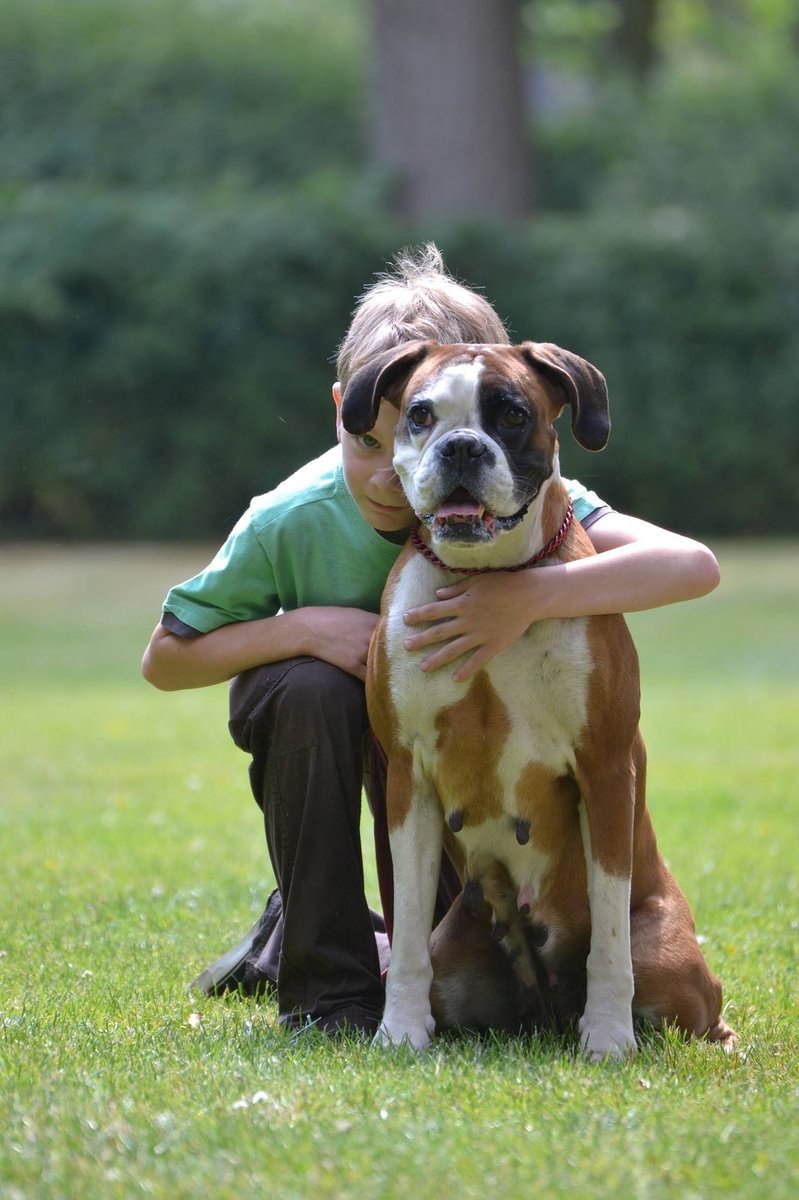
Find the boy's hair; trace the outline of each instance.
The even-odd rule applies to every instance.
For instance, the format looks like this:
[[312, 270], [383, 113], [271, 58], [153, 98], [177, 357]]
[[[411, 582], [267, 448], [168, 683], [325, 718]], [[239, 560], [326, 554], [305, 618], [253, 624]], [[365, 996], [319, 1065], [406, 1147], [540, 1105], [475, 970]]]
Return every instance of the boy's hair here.
[[337, 365], [338, 380], [344, 385], [357, 370], [377, 354], [394, 346], [417, 339], [433, 339], [442, 343], [509, 343], [508, 334], [500, 318], [485, 298], [452, 277], [447, 271], [440, 251], [432, 242], [414, 250], [403, 250], [394, 257], [393, 270], [378, 276], [376, 282], [366, 289], [355, 308], [350, 326], [338, 350]]

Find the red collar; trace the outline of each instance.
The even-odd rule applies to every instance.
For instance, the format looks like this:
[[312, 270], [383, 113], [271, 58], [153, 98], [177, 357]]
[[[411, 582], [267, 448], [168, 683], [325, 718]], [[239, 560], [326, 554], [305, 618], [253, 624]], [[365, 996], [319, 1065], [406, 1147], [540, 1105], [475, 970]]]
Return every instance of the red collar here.
[[418, 526], [415, 527], [411, 535], [415, 549], [434, 565], [445, 571], [457, 574], [474, 575], [499, 571], [514, 572], [530, 568], [551, 555], [557, 550], [565, 539], [572, 523], [574, 515], [571, 499], [569, 500], [563, 522], [556, 534], [539, 552], [524, 562], [506, 567], [480, 567], [476, 568], [460, 567], [452, 567], [442, 562], [421, 537]]

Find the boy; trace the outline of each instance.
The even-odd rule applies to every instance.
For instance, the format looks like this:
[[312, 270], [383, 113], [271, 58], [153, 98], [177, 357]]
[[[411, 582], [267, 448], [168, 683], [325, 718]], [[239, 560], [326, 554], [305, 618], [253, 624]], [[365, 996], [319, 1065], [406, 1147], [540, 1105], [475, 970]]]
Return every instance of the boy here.
[[[384, 404], [373, 431], [359, 438], [345, 433], [339, 415], [342, 388], [354, 372], [380, 350], [420, 337], [446, 342], [508, 342], [507, 332], [488, 301], [449, 277], [437, 249], [430, 244], [415, 255], [406, 254], [362, 296], [340, 349], [335, 386], [338, 446], [296, 473], [272, 492], [254, 500], [212, 563], [199, 575], [170, 591], [143, 659], [143, 674], [155, 686], [169, 691], [230, 680], [230, 731], [237, 745], [251, 755], [250, 784], [264, 817], [268, 848], [278, 887], [259, 922], [241, 943], [200, 976], [194, 984], [210, 993], [232, 985], [252, 992], [268, 983], [276, 985], [280, 1023], [290, 1030], [311, 1023], [324, 1032], [376, 1031], [383, 1009], [378, 919], [366, 908], [359, 834], [361, 788], [365, 781], [379, 831], [382, 827], [384, 763], [370, 739], [363, 692], [367, 651], [384, 583], [414, 518], [391, 466], [396, 410]], [[455, 677], [465, 680], [541, 618], [639, 610], [703, 595], [719, 581], [712, 553], [697, 543], [612, 511], [578, 483], [569, 487], [577, 514], [599, 553], [596, 557], [525, 572], [479, 576], [441, 591], [436, 602], [408, 614], [408, 648], [429, 647], [426, 670], [439, 670], [458, 660]], [[439, 896], [443, 910], [457, 887], [443, 866]], [[413, 625], [436, 622], [418, 633]]]

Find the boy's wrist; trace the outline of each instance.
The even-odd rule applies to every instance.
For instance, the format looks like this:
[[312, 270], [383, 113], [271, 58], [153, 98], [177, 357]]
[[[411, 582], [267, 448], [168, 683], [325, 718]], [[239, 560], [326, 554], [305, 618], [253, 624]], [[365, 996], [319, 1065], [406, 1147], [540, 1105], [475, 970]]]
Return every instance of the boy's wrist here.
[[537, 621], [565, 617], [563, 585], [567, 565], [559, 563], [537, 568], [530, 572], [532, 588], [529, 608], [530, 625]]
[[280, 614], [277, 619], [281, 621], [286, 651], [285, 657], [296, 657], [302, 655], [318, 657], [318, 647], [319, 621], [313, 618], [313, 609], [306, 607], [290, 610]]

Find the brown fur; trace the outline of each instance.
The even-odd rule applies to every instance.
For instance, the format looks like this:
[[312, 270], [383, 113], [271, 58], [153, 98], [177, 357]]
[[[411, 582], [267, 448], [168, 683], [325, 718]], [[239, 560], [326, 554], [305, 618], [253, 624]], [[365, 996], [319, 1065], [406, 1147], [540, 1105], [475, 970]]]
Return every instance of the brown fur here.
[[494, 690], [486, 674], [480, 673], [474, 678], [462, 700], [439, 713], [436, 720], [437, 742], [437, 757], [434, 778], [441, 794], [459, 793], [465, 823], [478, 825], [501, 812], [501, 792], [497, 769], [502, 746], [508, 735], [510, 721], [505, 706]]

